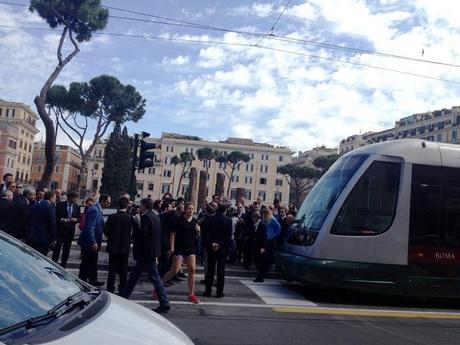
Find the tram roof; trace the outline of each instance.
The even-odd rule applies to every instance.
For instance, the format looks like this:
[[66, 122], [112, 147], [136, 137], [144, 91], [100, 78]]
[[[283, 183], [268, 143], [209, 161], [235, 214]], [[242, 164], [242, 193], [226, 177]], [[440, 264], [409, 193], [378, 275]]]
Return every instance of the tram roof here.
[[361, 154], [379, 154], [387, 156], [400, 157], [405, 161], [411, 163], [448, 166], [453, 167], [460, 167], [460, 145], [427, 141], [419, 139], [398, 139], [400, 140], [395, 140], [368, 145], [358, 148], [347, 154], [348, 155]]

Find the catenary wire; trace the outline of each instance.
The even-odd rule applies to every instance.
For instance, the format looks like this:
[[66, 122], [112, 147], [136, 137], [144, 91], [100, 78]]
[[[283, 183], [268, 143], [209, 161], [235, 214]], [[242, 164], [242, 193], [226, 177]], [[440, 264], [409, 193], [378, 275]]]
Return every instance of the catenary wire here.
[[[355, 48], [342, 46], [328, 43], [324, 43], [308, 40], [284, 36], [268, 35], [264, 33], [250, 32], [245, 31], [228, 29], [180, 20], [157, 15], [110, 6], [102, 6], [106, 8], [127, 13], [161, 19], [165, 21], [142, 20], [144, 19], [109, 15], [111, 18], [118, 19], [142, 22], [192, 28], [206, 30], [235, 33], [248, 36], [269, 38], [271, 40], [275, 40], [314, 46], [325, 48], [370, 55], [374, 55], [423, 63], [433, 64], [442, 66], [460, 68], [459, 64], [450, 63], [432, 60], [420, 59], [396, 54], [386, 53], [378, 51]], [[0, 1], [0, 4], [28, 7], [26, 4], [15, 3], [6, 1]]]
[[[136, 34], [117, 33], [109, 32], [95, 32], [94, 35], [102, 35], [118, 37], [140, 38], [144, 39], [159, 40], [185, 43], [210, 44], [241, 47], [248, 48], [268, 50], [278, 52], [303, 56], [315, 59], [322, 59], [335, 62], [374, 69], [397, 73], [411, 76], [445, 82], [448, 83], [460, 85], [460, 81], [451, 80], [437, 77], [388, 68], [384, 67], [348, 61], [301, 52], [284, 49], [265, 46], [255, 46], [251, 44], [226, 42], [214, 40], [207, 40], [207, 41], [195, 39], [189, 39], [173, 37], [168, 37]], [[22, 26], [14, 25], [0, 25], [0, 28], [9, 28], [30, 30], [49, 31], [59, 32], [59, 30], [50, 28]]]
[[283, 9], [276, 19], [270, 30], [266, 35], [262, 36], [259, 40], [255, 45], [257, 46], [268, 36], [274, 35], [274, 31], [275, 27], [284, 13], [288, 7], [291, 1], [292, 0], [287, 0], [287, 1]]

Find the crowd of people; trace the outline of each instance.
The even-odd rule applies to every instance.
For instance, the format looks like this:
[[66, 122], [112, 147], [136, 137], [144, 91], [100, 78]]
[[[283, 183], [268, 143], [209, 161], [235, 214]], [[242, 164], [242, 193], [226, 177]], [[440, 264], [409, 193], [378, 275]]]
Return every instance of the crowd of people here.
[[[192, 303], [200, 303], [196, 293], [195, 276], [197, 261], [204, 266], [205, 278], [199, 282], [205, 285], [203, 296], [210, 297], [215, 286], [217, 299], [224, 297], [226, 264], [240, 264], [248, 269], [254, 264], [258, 272], [253, 282], [262, 283], [273, 265], [275, 252], [282, 245], [297, 211], [295, 205], [290, 204], [288, 208], [282, 206], [278, 200], [267, 206], [259, 199], [249, 205], [242, 196], [235, 205], [227, 198], [214, 195], [211, 202], [204, 201], [197, 213], [192, 203], [186, 203], [182, 197], [175, 199], [168, 193], [160, 200], [142, 199], [139, 205], [132, 204], [129, 194], [122, 194], [113, 204], [110, 195], [101, 195], [96, 203], [91, 197], [86, 200], [83, 213], [77, 203], [78, 195], [74, 192], [68, 192], [65, 201], [61, 201], [62, 193], [58, 190], [51, 191], [44, 189], [38, 190], [28, 187], [22, 190], [22, 185], [13, 182], [13, 175], [6, 174], [0, 187], [0, 228], [46, 256], [52, 250], [52, 259], [65, 268], [69, 257], [70, 250], [77, 226], [80, 230], [77, 244], [81, 247], [79, 278], [94, 286], [106, 286], [108, 291], [129, 299], [142, 273], [147, 273], [153, 284], [152, 297], [160, 302], [155, 311], [162, 313], [170, 310], [167, 288], [187, 277], [187, 300]], [[107, 250], [109, 257], [108, 279], [106, 283], [98, 280], [98, 254], [101, 249], [104, 234], [107, 239]], [[104, 221], [102, 209], [115, 205], [118, 210]], [[128, 264], [132, 243], [134, 264], [128, 275]], [[116, 275], [120, 284], [115, 292]], [[182, 272], [185, 265], [187, 276]]]

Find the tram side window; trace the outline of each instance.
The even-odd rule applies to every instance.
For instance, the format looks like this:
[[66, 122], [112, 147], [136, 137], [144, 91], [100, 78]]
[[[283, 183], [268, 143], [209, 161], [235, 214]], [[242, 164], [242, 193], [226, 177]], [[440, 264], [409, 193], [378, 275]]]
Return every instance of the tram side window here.
[[411, 208], [410, 229], [410, 245], [436, 247], [453, 247], [460, 248], [460, 169], [456, 168], [413, 164], [412, 171]]
[[401, 163], [393, 162], [375, 161], [371, 165], [360, 179], [351, 192], [341, 209], [336, 219], [331, 232], [337, 235], [351, 235], [358, 236], [375, 235], [380, 234], [388, 230], [392, 223], [395, 215], [398, 196], [401, 166]]

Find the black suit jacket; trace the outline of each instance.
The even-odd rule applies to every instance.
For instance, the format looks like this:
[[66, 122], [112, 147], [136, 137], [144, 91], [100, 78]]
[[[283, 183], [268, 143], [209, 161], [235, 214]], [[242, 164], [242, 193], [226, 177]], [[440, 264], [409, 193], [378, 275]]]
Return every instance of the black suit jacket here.
[[48, 201], [44, 200], [39, 203], [32, 205], [30, 209], [30, 221], [26, 233], [26, 243], [34, 243], [49, 244], [56, 240], [56, 213], [55, 206]]
[[231, 238], [232, 230], [232, 222], [231, 218], [219, 213], [208, 216], [204, 219], [201, 226], [202, 232], [202, 237], [203, 243], [206, 249], [211, 250], [212, 246], [211, 247], [212, 243], [217, 243], [224, 250], [228, 249]]
[[104, 232], [107, 238], [107, 252], [111, 254], [129, 254], [130, 249], [131, 237], [133, 232], [136, 227], [137, 229], [137, 224], [134, 219], [134, 217], [126, 212], [120, 212], [110, 215], [105, 225]]
[[13, 206], [12, 202], [5, 198], [0, 198], [0, 230], [5, 232], [18, 239], [24, 237], [21, 237], [20, 229], [16, 227], [13, 221], [15, 217], [13, 217]]
[[68, 203], [66, 200], [65, 202], [61, 202], [57, 204], [56, 209], [56, 220], [59, 233], [60, 232], [71, 231], [75, 231], [75, 225], [79, 222], [80, 218], [80, 206], [76, 202], [73, 206], [71, 218], [77, 219], [77, 221], [65, 222], [61, 222], [61, 218], [68, 219], [68, 213], [67, 211]]
[[161, 222], [159, 216], [151, 210], [148, 210], [141, 218], [141, 222], [139, 230], [134, 232], [133, 239], [134, 244], [133, 249], [133, 256], [136, 261], [151, 261], [160, 256], [161, 256]]
[[23, 196], [19, 196], [13, 200], [12, 208], [13, 218], [13, 222], [17, 232], [19, 238], [24, 239], [26, 231], [29, 224], [30, 212], [31, 206], [28, 200]]
[[265, 224], [261, 221], [260, 221], [255, 232], [255, 237], [256, 249], [259, 250], [263, 248], [266, 250], [268, 249], [267, 229]]

